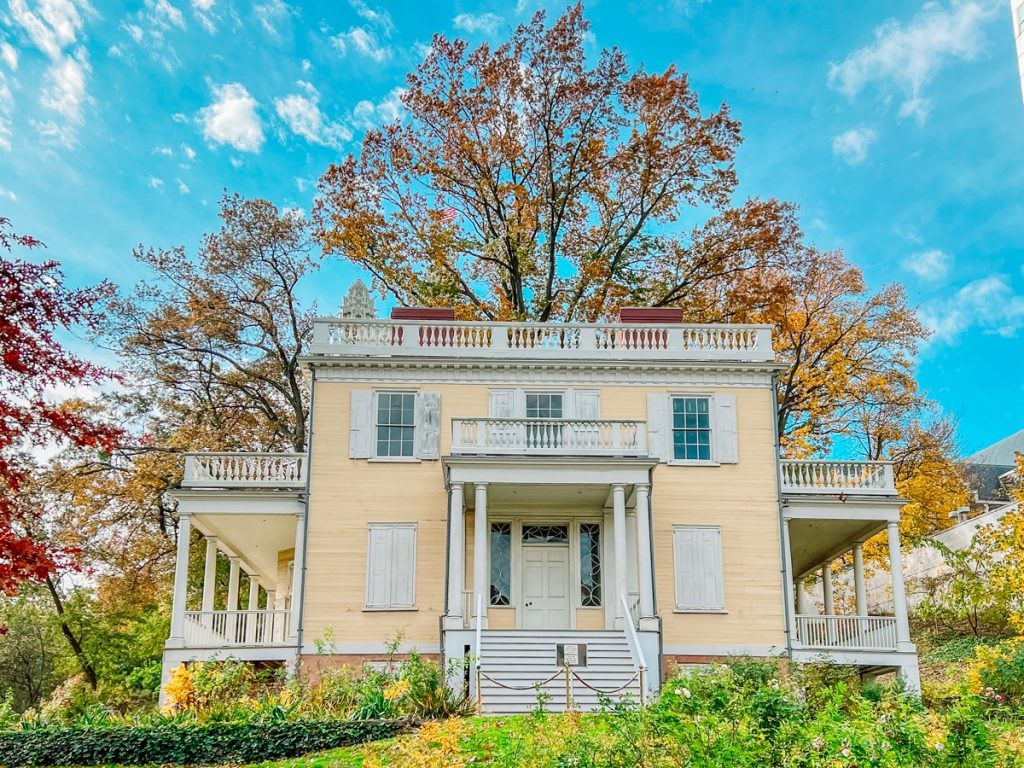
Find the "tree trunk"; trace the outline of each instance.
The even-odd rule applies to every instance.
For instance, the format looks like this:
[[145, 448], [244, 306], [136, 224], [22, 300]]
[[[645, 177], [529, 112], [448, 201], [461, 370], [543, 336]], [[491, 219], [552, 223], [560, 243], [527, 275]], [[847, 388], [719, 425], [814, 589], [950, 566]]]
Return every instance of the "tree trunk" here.
[[46, 581], [48, 589], [53, 600], [62, 633], [67, 640], [75, 655], [92, 689], [96, 691], [98, 684], [97, 676], [93, 666], [86, 656], [80, 641], [74, 634], [66, 619], [64, 605], [52, 577], [48, 575]]

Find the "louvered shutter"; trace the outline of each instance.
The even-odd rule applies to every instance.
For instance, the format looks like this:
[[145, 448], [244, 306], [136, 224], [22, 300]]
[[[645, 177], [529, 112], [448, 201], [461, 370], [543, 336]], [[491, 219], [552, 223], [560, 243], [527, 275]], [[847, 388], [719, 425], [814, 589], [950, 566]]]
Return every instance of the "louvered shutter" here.
[[672, 421], [669, 395], [663, 394], [647, 394], [647, 428], [650, 454], [661, 462], [671, 461], [673, 457], [672, 448]]
[[391, 527], [370, 525], [368, 536], [366, 606], [372, 608], [385, 608], [390, 606], [390, 588], [392, 568], [392, 531]]
[[414, 606], [415, 562], [415, 526], [396, 526], [391, 530], [392, 538], [392, 578], [390, 604], [392, 608], [410, 608]]
[[701, 585], [698, 605], [703, 608], [720, 610], [724, 607], [721, 539], [720, 528], [706, 528], [700, 530], [699, 542], [701, 575]]
[[374, 454], [375, 427], [374, 408], [374, 396], [372, 390], [353, 390], [351, 394], [350, 417], [350, 458], [371, 458]]
[[415, 402], [415, 454], [418, 459], [439, 459], [440, 403], [440, 392], [417, 392]]
[[682, 610], [722, 610], [724, 606], [721, 536], [720, 529], [705, 527], [679, 527], [674, 530], [674, 551], [676, 563], [676, 583], [677, 607]]
[[716, 449], [715, 460], [720, 463], [725, 464], [738, 463], [738, 439], [736, 397], [732, 395], [716, 395], [713, 400], [715, 410], [714, 431], [714, 440]]

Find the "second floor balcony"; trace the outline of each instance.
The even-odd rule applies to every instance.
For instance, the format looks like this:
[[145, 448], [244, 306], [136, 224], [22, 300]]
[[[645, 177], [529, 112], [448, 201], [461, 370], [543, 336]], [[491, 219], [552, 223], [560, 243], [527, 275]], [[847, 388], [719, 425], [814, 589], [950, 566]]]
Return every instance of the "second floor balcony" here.
[[628, 420], [523, 419], [477, 418], [453, 418], [452, 423], [452, 453], [456, 455], [536, 455], [641, 457], [648, 455], [646, 421]]

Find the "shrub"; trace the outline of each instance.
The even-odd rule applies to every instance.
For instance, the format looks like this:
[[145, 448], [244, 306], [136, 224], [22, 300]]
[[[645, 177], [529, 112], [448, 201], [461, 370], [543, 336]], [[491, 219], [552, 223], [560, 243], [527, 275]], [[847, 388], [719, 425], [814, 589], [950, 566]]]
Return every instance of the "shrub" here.
[[12, 768], [34, 766], [132, 764], [202, 764], [245, 763], [261, 760], [298, 756], [307, 753], [391, 737], [402, 729], [402, 724], [394, 721], [328, 721], [294, 720], [286, 722], [218, 723], [188, 727], [177, 725], [55, 728], [47, 727], [0, 733], [0, 764]]
[[978, 645], [975, 650], [975, 657], [968, 670], [968, 688], [971, 693], [985, 698], [994, 704], [1018, 708], [1024, 706], [1024, 638], [1016, 638], [991, 647]]

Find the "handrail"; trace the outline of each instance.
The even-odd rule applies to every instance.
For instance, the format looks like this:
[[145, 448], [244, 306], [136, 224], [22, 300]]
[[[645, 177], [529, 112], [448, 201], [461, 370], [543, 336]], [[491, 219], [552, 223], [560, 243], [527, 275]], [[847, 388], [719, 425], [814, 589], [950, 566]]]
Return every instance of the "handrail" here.
[[644, 653], [639, 640], [636, 629], [632, 621], [631, 613], [627, 598], [625, 594], [620, 594], [620, 602], [623, 609], [623, 624], [626, 636], [629, 643], [636, 654], [640, 691], [640, 703], [643, 704], [645, 696], [645, 676], [647, 669], [647, 665]]

